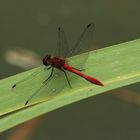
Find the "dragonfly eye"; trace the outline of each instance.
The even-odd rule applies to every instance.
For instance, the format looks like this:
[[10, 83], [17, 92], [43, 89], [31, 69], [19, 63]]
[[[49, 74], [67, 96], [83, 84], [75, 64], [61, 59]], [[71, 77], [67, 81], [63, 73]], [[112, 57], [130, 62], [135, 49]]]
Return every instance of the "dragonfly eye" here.
[[47, 55], [49, 56], [45, 56], [42, 60], [43, 64], [46, 66], [50, 65], [50, 62], [51, 56]]

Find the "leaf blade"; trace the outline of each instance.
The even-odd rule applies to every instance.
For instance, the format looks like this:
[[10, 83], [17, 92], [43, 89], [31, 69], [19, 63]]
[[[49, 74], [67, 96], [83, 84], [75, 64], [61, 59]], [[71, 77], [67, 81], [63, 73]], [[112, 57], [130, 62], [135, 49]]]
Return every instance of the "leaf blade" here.
[[[120, 44], [105, 48], [90, 52], [90, 55], [86, 65], [85, 64], [86, 71], [84, 72], [90, 75], [94, 76], [102, 81], [106, 86], [102, 87], [95, 86], [78, 77], [74, 82], [74, 87], [71, 91], [66, 87], [61, 94], [58, 94], [52, 98], [47, 101], [28, 108], [23, 109], [25, 104], [21, 101], [26, 99], [28, 94], [27, 95], [17, 94], [12, 95], [11, 91], [9, 91], [12, 84], [20, 78], [24, 76], [33, 72], [34, 70], [29, 71], [20, 74], [0, 81], [1, 88], [0, 93], [0, 100], [1, 102], [0, 107], [0, 111], [1, 115], [10, 112], [17, 110], [17, 112], [10, 114], [5, 117], [1, 118], [0, 123], [0, 132], [1, 132], [28, 120], [40, 115], [69, 104], [99, 94], [109, 90], [117, 88], [135, 83], [140, 81], [140, 64], [139, 66], [140, 58], [140, 39]], [[76, 56], [72, 57], [73, 63], [78, 63], [83, 54]], [[36, 103], [41, 102], [44, 96], [39, 95], [43, 97], [38, 98], [29, 105]], [[2, 94], [6, 92], [8, 94]], [[19, 112], [18, 109], [22, 109]], [[16, 121], [11, 121], [11, 119], [14, 120]]]

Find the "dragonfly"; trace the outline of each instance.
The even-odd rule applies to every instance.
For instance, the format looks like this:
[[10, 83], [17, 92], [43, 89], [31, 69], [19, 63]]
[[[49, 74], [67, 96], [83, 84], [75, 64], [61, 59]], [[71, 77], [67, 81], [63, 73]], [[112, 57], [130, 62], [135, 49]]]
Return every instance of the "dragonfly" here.
[[[93, 23], [89, 23], [83, 31], [79, 39], [73, 47], [69, 47], [65, 33], [62, 27], [58, 27], [58, 43], [55, 54], [51, 55], [46, 55], [46, 56], [42, 58], [42, 62], [45, 68], [42, 68], [41, 71], [44, 70], [50, 70], [50, 74], [43, 82], [42, 80], [42, 85], [29, 97], [25, 103], [26, 106], [32, 98], [43, 89], [50, 93], [57, 93], [61, 91], [65, 86], [65, 81], [59, 81], [59, 79], [63, 79], [60, 77], [64, 76], [70, 88], [72, 88], [71, 82], [69, 79], [68, 71], [70, 73], [72, 73], [80, 77], [93, 84], [100, 86], [104, 86], [104, 84], [100, 81], [95, 78], [84, 73], [83, 74], [82, 65], [84, 65], [88, 57], [89, 53], [85, 53], [82, 58], [80, 62], [74, 66], [71, 66], [70, 62], [66, 60], [67, 58], [68, 57], [73, 56], [78, 54], [90, 44], [88, 43], [91, 43], [93, 31], [94, 31], [94, 25]], [[54, 90], [54, 86], [55, 87], [54, 85], [52, 89], [49, 85], [48, 87], [48, 82], [52, 81], [52, 79], [55, 79], [60, 82], [58, 83], [60, 88]], [[19, 84], [26, 83], [29, 85], [25, 77], [25, 79], [22, 80], [16, 83], [12, 86], [12, 89], [14, 89], [21, 85]], [[32, 79], [38, 74], [41, 72], [35, 72], [28, 77], [31, 79]], [[56, 75], [58, 76], [53, 76]]]

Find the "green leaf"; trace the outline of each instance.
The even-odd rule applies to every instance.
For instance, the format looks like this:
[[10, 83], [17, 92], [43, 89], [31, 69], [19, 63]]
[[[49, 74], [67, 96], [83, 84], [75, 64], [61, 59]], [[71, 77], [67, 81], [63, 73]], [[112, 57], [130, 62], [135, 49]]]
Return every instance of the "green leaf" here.
[[[22, 86], [17, 86], [16, 90], [12, 90], [11, 86], [27, 76], [31, 74], [35, 71], [41, 71], [42, 67], [37, 68], [2, 80], [0, 80], [0, 113], [1, 117], [0, 122], [0, 132], [4, 131], [8, 129], [24, 122], [38, 116], [56, 109], [61, 107], [86, 98], [117, 88], [125, 86], [130, 84], [135, 83], [140, 81], [140, 39], [112, 46], [90, 52], [89, 57], [86, 63], [85, 68], [85, 73], [98, 79], [106, 86], [102, 87], [98, 86], [92, 84], [77, 76], [72, 75], [71, 82], [73, 87], [71, 90], [67, 84], [65, 79], [60, 78], [61, 82], [66, 83], [66, 85], [62, 87], [60, 86], [61, 84], [57, 78], [53, 80], [51, 84], [49, 84], [48, 88], [44, 88], [44, 90], [38, 94], [29, 102], [28, 107], [24, 106], [25, 102], [34, 91], [40, 87], [41, 81], [45, 79], [49, 75], [49, 71], [45, 71], [45, 73], [42, 71], [34, 79], [30, 79], [18, 85]], [[85, 54], [81, 54], [70, 58], [76, 66], [76, 64]], [[59, 90], [60, 88], [60, 92], [54, 94], [48, 93], [49, 90], [54, 88]]]

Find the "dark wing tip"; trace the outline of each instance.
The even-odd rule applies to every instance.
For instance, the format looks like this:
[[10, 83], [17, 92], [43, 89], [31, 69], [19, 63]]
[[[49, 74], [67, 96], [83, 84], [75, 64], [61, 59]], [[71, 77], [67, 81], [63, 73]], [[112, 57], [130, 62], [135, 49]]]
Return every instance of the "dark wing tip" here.
[[11, 87], [14, 88], [16, 87], [16, 84], [15, 84]]
[[89, 27], [94, 28], [95, 28], [95, 24], [93, 23], [91, 23], [87, 25], [87, 28], [91, 28]]
[[25, 104], [25, 106], [28, 104], [29, 100], [27, 100]]
[[90, 24], [88, 24], [87, 27], [88, 28], [92, 25]]

